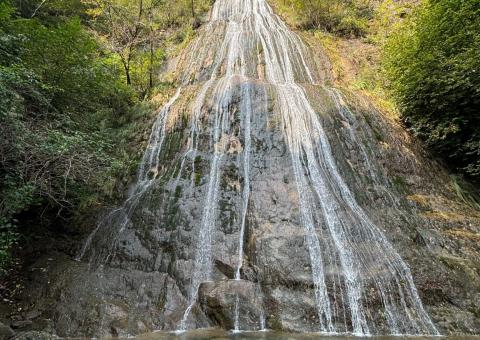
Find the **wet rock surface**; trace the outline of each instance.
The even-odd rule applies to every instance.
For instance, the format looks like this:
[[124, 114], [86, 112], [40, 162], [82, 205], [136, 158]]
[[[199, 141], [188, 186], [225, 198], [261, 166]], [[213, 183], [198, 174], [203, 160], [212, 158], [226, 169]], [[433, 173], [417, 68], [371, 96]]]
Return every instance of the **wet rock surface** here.
[[27, 332], [22, 332], [17, 334], [13, 339], [18, 340], [52, 340], [57, 339], [59, 338], [49, 333], [40, 331], [29, 331]]
[[0, 339], [3, 340], [7, 340], [13, 337], [15, 333], [10, 327], [0, 322]]
[[238, 326], [240, 330], [261, 330], [263, 319], [263, 301], [259, 292], [259, 286], [254, 282], [243, 280], [224, 280], [226, 281], [206, 282], [201, 284], [199, 290], [199, 302], [201, 307], [205, 312], [207, 316], [223, 329], [234, 329], [235, 325], [235, 313], [239, 314]]
[[[150, 154], [158, 153], [158, 161], [148, 163], [128, 202], [122, 208], [105, 213], [85, 244], [79, 244], [80, 262], [63, 253], [50, 253], [29, 267], [29, 282], [21, 299], [25, 313], [10, 324], [29, 340], [40, 329], [59, 336], [125, 336], [157, 330], [177, 330], [184, 320], [187, 328], [218, 327], [233, 329], [237, 320], [240, 329], [259, 330], [263, 319], [268, 329], [318, 332], [325, 317], [318, 309], [320, 289], [312, 274], [316, 269], [312, 257], [312, 232], [305, 228], [305, 213], [298, 187], [298, 178], [315, 179], [305, 155], [300, 174], [292, 162], [292, 146], [285, 128], [286, 121], [277, 84], [266, 84], [268, 66], [260, 61], [266, 52], [253, 47], [244, 57], [248, 65], [244, 75], [211, 80], [212, 74], [224, 75], [231, 65], [217, 64], [212, 47], [225, 39], [227, 20], [212, 22], [178, 61], [178, 67], [191, 82], [159, 123], [157, 144], [150, 146]], [[456, 195], [447, 172], [425, 154], [421, 146], [396, 123], [385, 117], [360, 96], [344, 91], [338, 91], [323, 84], [325, 65], [316, 65], [318, 82], [302, 86], [327, 138], [339, 172], [362, 211], [385, 236], [411, 270], [414, 283], [425, 309], [440, 332], [446, 334], [480, 334], [480, 213]], [[313, 216], [323, 267], [326, 298], [331, 303], [332, 327], [342, 331], [352, 331], [352, 308], [345, 302], [349, 279], [341, 260], [341, 253], [333, 242], [321, 200], [316, 198], [307, 211]], [[382, 252], [375, 235], [369, 239], [353, 233], [352, 239], [361, 240], [354, 249], [363, 259], [360, 275], [362, 289], [357, 308], [364, 310], [371, 333], [389, 333], [391, 329], [386, 316], [378, 312], [385, 303], [378, 291], [379, 280], [392, 284], [387, 264], [396, 260], [392, 253]], [[336, 189], [335, 177], [325, 176], [327, 185], [332, 187], [332, 199], [344, 202], [346, 193]], [[339, 216], [356, 221], [350, 206], [341, 204], [334, 209]], [[308, 76], [299, 62], [292, 71], [299, 83], [306, 83]], [[195, 95], [203, 91], [205, 99], [197, 106]], [[250, 187], [247, 201], [243, 196], [247, 179]], [[245, 152], [250, 153], [249, 168], [245, 169]], [[397, 281], [400, 292], [409, 282]], [[241, 238], [243, 257], [238, 259]], [[325, 154], [314, 154], [320, 161]], [[404, 297], [393, 295], [398, 302]], [[234, 280], [238, 270], [241, 279]]]

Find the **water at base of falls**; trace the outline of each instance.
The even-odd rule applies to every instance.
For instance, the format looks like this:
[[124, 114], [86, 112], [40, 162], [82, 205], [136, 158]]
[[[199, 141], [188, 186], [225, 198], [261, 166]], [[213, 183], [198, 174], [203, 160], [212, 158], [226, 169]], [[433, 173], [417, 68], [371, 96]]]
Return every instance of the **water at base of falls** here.
[[[387, 239], [380, 228], [375, 225], [356, 200], [339, 170], [321, 118], [310, 102], [305, 85], [322, 87], [308, 50], [301, 41], [273, 12], [265, 0], [217, 0], [213, 7], [210, 21], [193, 44], [190, 59], [186, 58], [185, 85], [200, 73], [204, 73], [190, 112], [191, 121], [187, 149], [180, 163], [180, 170], [174, 181], [176, 187], [180, 184], [182, 172], [195, 167], [195, 156], [202, 147], [202, 154], [209, 154], [202, 201], [201, 217], [194, 229], [195, 250], [189, 259], [188, 272], [189, 279], [181, 312], [177, 327], [179, 334], [197, 327], [195, 314], [201, 285], [214, 280], [215, 243], [225, 162], [238, 151], [238, 169], [242, 179], [239, 183], [236, 225], [238, 229], [238, 244], [232, 262], [234, 281], [241, 281], [246, 258], [244, 250], [250, 198], [255, 188], [251, 188], [252, 156], [255, 152], [252, 125], [265, 113], [274, 122], [288, 152], [298, 199], [297, 209], [310, 265], [316, 324], [315, 329], [323, 334], [350, 334], [365, 336], [376, 333], [376, 324], [379, 320], [390, 334], [438, 334], [421, 302], [408, 267]], [[160, 165], [160, 156], [167, 132], [166, 123], [170, 109], [181, 94], [180, 89], [160, 113], [151, 134], [149, 144], [140, 167], [137, 184], [132, 195], [122, 208], [123, 216], [115, 232], [120, 233], [127, 227], [132, 212], [143, 195], [155, 181]], [[242, 298], [237, 291], [233, 300], [232, 330], [236, 333], [250, 325], [242, 325], [242, 305]], [[339, 91], [327, 88], [327, 96], [342, 117], [352, 119], [350, 112], [344, 110], [345, 104]], [[267, 306], [262, 303], [255, 307], [256, 330], [269, 328]], [[376, 170], [366, 149], [361, 147], [361, 155], [374, 177]], [[212, 46], [207, 38], [217, 35], [219, 29], [223, 32], [221, 42]], [[99, 228], [97, 227], [80, 254], [80, 258], [84, 256]], [[368, 308], [369, 298], [379, 301], [379, 307], [374, 310]], [[262, 298], [261, 281], [254, 284], [257, 296]], [[359, 144], [354, 129], [350, 128], [350, 138]], [[208, 68], [199, 60], [203, 56], [209, 56]], [[236, 151], [230, 150], [232, 144], [242, 144]], [[339, 268], [334, 275], [325, 268]], [[210, 143], [200, 143], [207, 134]]]
[[[157, 332], [143, 335], [139, 338], [143, 340], [174, 340], [179, 338], [187, 340], [216, 339], [246, 339], [285, 340], [313, 340], [332, 339], [332, 335], [315, 333], [295, 333], [271, 331], [229, 332], [224, 330], [211, 328], [213, 329], [202, 329], [179, 333]], [[454, 337], [443, 337], [447, 340], [475, 340], [478, 338], [465, 336], [466, 337], [458, 336]], [[335, 334], [333, 339], [342, 340], [352, 339], [352, 336], [348, 334]], [[399, 336], [376, 336], [375, 339], [382, 340], [398, 340]], [[412, 340], [423, 340], [430, 339], [433, 337], [421, 336], [409, 336], [408, 338]], [[372, 337], [354, 337], [358, 340], [363, 339], [372, 339]]]

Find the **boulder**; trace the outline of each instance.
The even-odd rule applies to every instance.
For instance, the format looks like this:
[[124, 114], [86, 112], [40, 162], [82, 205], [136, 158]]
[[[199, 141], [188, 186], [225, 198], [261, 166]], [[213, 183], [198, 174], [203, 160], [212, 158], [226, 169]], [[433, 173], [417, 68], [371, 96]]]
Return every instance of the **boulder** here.
[[208, 316], [224, 329], [249, 330], [258, 330], [262, 329], [264, 315], [261, 296], [258, 284], [250, 281], [240, 280], [223, 280], [225, 281], [205, 282], [200, 285], [199, 292], [199, 302], [202, 309], [205, 313]]

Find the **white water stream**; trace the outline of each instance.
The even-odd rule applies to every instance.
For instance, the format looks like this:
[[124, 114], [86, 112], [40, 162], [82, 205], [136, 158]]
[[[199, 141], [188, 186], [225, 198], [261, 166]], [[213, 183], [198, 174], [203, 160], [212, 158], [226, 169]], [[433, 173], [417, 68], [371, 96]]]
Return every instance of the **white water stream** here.
[[[380, 229], [373, 224], [357, 202], [338, 171], [326, 134], [300, 83], [315, 84], [314, 72], [307, 65], [307, 52], [303, 44], [272, 11], [265, 0], [218, 0], [213, 7], [211, 22], [224, 21], [226, 26], [224, 40], [216, 56], [216, 65], [225, 64], [224, 74], [218, 84], [228, 82], [236, 74], [246, 83], [252, 78], [266, 82], [266, 86], [274, 89], [277, 102], [275, 109], [282, 118], [285, 140], [289, 148], [300, 201], [300, 211], [310, 258], [318, 314], [320, 322], [319, 331], [331, 333], [337, 331], [325, 277], [322, 247], [318, 234], [318, 219], [314, 213], [319, 203], [328, 235], [335, 249], [331, 257], [338, 257], [343, 273], [342, 277], [350, 323], [348, 327], [354, 335], [370, 334], [366, 308], [363, 275], [373, 272], [375, 287], [383, 302], [386, 319], [392, 333], [433, 334], [438, 333], [423, 308], [407, 266], [385, 237]], [[196, 268], [207, 275], [200, 277], [194, 275], [190, 303], [182, 322], [181, 329], [186, 330], [185, 322], [197, 297], [196, 292], [201, 281], [211, 279], [205, 258], [212, 259], [203, 254], [204, 250], [211, 251], [212, 232], [215, 197], [210, 194], [218, 189], [218, 162], [221, 156], [215, 152], [210, 178], [209, 193], [205, 202], [209, 209], [203, 212], [210, 224], [201, 229], [200, 235], [209, 234], [208, 240], [201, 236], [199, 244], [202, 249], [196, 259]], [[238, 264], [234, 279], [239, 280], [242, 266], [245, 220], [249, 197], [250, 119], [255, 119], [255, 112], [251, 112], [250, 93], [243, 91], [241, 109], [244, 116], [244, 188], [242, 194], [242, 208], [239, 237]], [[229, 99], [221, 95], [222, 91], [230, 94], [231, 88], [218, 85], [214, 94], [222, 99], [220, 107], [223, 119]], [[344, 104], [337, 90], [331, 90], [330, 95], [339, 111]], [[264, 75], [258, 71], [257, 59], [252, 58], [252, 49], [256, 49], [265, 66]], [[238, 317], [238, 295], [235, 307], [235, 329], [239, 330]], [[360, 146], [365, 161], [369, 162], [366, 149]], [[376, 257], [382, 255], [385, 259], [378, 261]], [[351, 129], [351, 137], [357, 141]], [[214, 141], [220, 138], [217, 132]], [[219, 110], [213, 110], [217, 116]], [[369, 247], [363, 246], [368, 241]]]

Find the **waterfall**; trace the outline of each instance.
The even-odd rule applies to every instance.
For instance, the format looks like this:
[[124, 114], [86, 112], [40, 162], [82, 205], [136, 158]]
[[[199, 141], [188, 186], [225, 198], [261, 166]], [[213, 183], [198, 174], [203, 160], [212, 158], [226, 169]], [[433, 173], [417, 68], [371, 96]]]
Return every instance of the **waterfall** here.
[[[252, 114], [252, 109], [251, 90], [248, 83], [244, 85], [242, 92], [242, 101], [240, 107], [243, 119], [244, 137], [243, 163], [244, 181], [244, 186], [242, 194], [242, 204], [240, 220], [240, 227], [238, 247], [238, 263], [235, 274], [235, 280], [241, 280], [241, 270], [243, 262], [244, 249], [244, 240], [246, 219], [249, 199], [250, 195], [250, 177], [249, 173], [250, 165], [251, 139], [251, 129], [250, 122]], [[239, 331], [240, 327], [239, 322], [239, 298], [237, 293], [235, 305], [234, 326], [234, 331]]]
[[117, 240], [119, 236], [124, 230], [129, 222], [132, 214], [136, 208], [142, 197], [154, 183], [158, 173], [159, 165], [159, 157], [161, 152], [165, 137], [166, 126], [171, 108], [181, 95], [181, 88], [178, 88], [174, 95], [164, 106], [158, 113], [151, 132], [147, 148], [144, 153], [138, 169], [136, 182], [131, 189], [126, 200], [120, 208], [115, 209], [110, 212], [98, 222], [97, 226], [87, 238], [75, 260], [79, 261], [82, 259], [91, 246], [93, 240], [101, 228], [114, 227], [109, 233], [113, 236], [113, 240], [106, 240], [101, 253], [91, 257], [91, 262], [95, 261], [99, 263], [106, 262], [114, 255]]
[[235, 275], [236, 280], [240, 280], [240, 271], [242, 267], [243, 259], [244, 235], [249, 196], [250, 196], [250, 178], [249, 174], [250, 164], [251, 140], [251, 133], [250, 122], [252, 114], [251, 92], [248, 82], [242, 92], [242, 99], [241, 110], [243, 114], [244, 138], [244, 155], [243, 160], [244, 182], [244, 187], [242, 195], [242, 201], [241, 216], [238, 252], [238, 263]]
[[[371, 274], [375, 288], [383, 303], [385, 317], [392, 333], [424, 334], [438, 334], [423, 308], [408, 267], [389, 243], [383, 233], [369, 218], [356, 201], [339, 172], [331, 149], [320, 119], [310, 104], [305, 91], [300, 84], [307, 83], [314, 85], [318, 83], [315, 73], [307, 64], [308, 51], [300, 40], [273, 12], [265, 0], [219, 0], [213, 6], [211, 22], [225, 21], [225, 38], [216, 56], [216, 65], [224, 64], [223, 78], [219, 78], [221, 83], [237, 74], [246, 85], [253, 78], [264, 82], [266, 87], [273, 89], [277, 103], [275, 111], [280, 115], [286, 143], [289, 149], [299, 198], [300, 213], [310, 260], [320, 331], [329, 333], [338, 332], [338, 313], [334, 312], [330, 295], [325, 272], [325, 248], [331, 243], [329, 262], [337, 258], [342, 269], [340, 289], [332, 295], [339, 295], [346, 305], [350, 323], [345, 330], [358, 335], [371, 334], [365, 298], [366, 283], [363, 277]], [[240, 219], [238, 258], [235, 279], [239, 281], [243, 260], [245, 221], [249, 195], [250, 119], [255, 119], [255, 112], [250, 111], [248, 86], [243, 86], [241, 110], [244, 118], [243, 130], [245, 142], [243, 163], [244, 181]], [[211, 168], [209, 190], [204, 204], [212, 209], [211, 187], [218, 178], [217, 168], [219, 156], [216, 149]], [[340, 115], [350, 114], [337, 89], [328, 89], [329, 93]], [[375, 176], [374, 170], [364, 146], [358, 140], [350, 127], [350, 136], [359, 146], [370, 173]], [[199, 243], [203, 250], [196, 254], [196, 267], [204, 268], [204, 249], [212, 250], [203, 241], [203, 226]], [[265, 66], [265, 74], [261, 76], [251, 52], [255, 46]], [[190, 303], [186, 315], [195, 302], [199, 281], [194, 275]], [[213, 212], [204, 210], [204, 220], [213, 224], [208, 226], [209, 234], [215, 226], [210, 216]], [[238, 330], [238, 294], [235, 305], [235, 329]], [[315, 212], [318, 205], [321, 209], [321, 219]], [[319, 223], [324, 223], [326, 230], [319, 229]], [[206, 275], [201, 279], [211, 279], [209, 270]], [[377, 256], [385, 256], [381, 261], [377, 260]], [[204, 34], [209, 35], [209, 26]]]
[[225, 151], [226, 144], [222, 138], [228, 131], [229, 123], [229, 106], [231, 99], [229, 95], [231, 92], [232, 78], [226, 78], [219, 81], [214, 91], [214, 97], [216, 98], [214, 110], [214, 125], [212, 138], [213, 150], [213, 155], [210, 170], [208, 187], [204, 205], [203, 215], [199, 231], [198, 236], [193, 275], [191, 281], [189, 296], [189, 304], [180, 323], [180, 331], [186, 330], [187, 324], [187, 319], [197, 299], [199, 286], [202, 282], [209, 281], [211, 277], [212, 265], [212, 241], [216, 219], [216, 211], [217, 207], [219, 186], [221, 175], [221, 164]]
[[[253, 101], [258, 101], [254, 87], [262, 88], [274, 104], [271, 112], [280, 123], [278, 127], [288, 151], [298, 198], [298, 212], [308, 258], [318, 323], [316, 330], [325, 333], [352, 333], [356, 335], [367, 335], [376, 333], [375, 321], [380, 319], [387, 323], [390, 334], [438, 334], [420, 300], [409, 268], [387, 239], [381, 228], [376, 225], [358, 203], [337, 165], [323, 120], [310, 102], [307, 88], [324, 91], [333, 103], [338, 115], [349, 122], [352, 116], [339, 91], [323, 84], [307, 47], [274, 13], [265, 0], [217, 0], [212, 9], [210, 21], [193, 43], [185, 59], [182, 87], [198, 82], [198, 90], [190, 110], [190, 125], [186, 150], [180, 162], [180, 169], [174, 183], [176, 187], [190, 161], [192, 188], [195, 174], [195, 161], [201, 136], [209, 135], [208, 172], [202, 199], [201, 218], [192, 233], [195, 240], [195, 250], [190, 258], [191, 274], [186, 295], [186, 303], [177, 330], [184, 331], [196, 326], [192, 314], [197, 303], [201, 284], [215, 279], [213, 264], [215, 259], [214, 246], [216, 236], [224, 161], [227, 157], [229, 140], [233, 134], [234, 108], [238, 108], [241, 122], [239, 136], [243, 136], [243, 147], [238, 167], [242, 170], [243, 184], [239, 196], [238, 242], [233, 279], [241, 281], [241, 272], [244, 265], [244, 242], [247, 224], [247, 214], [252, 193], [251, 157], [255, 152], [252, 142], [252, 123], [260, 118]], [[115, 230], [117, 234], [124, 230], [140, 199], [156, 179], [170, 110], [181, 94], [181, 88], [159, 113], [139, 169], [137, 183], [122, 208], [112, 213], [120, 218], [109, 216], [109, 220], [120, 220]], [[351, 125], [348, 129], [351, 141], [358, 145], [372, 180], [380, 185], [375, 166]], [[240, 297], [236, 293], [234, 305], [234, 329], [240, 330]], [[84, 256], [103, 221], [88, 238], [79, 258]], [[381, 309], [373, 311], [368, 308], [368, 302], [373, 296], [381, 302]], [[263, 309], [259, 318], [261, 330], [267, 328]], [[340, 272], [332, 274], [326, 269], [329, 265], [340, 268]], [[263, 107], [268, 107], [267, 98], [261, 98]], [[211, 40], [221, 33], [221, 42]]]

